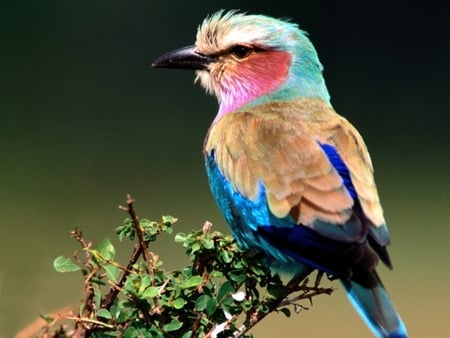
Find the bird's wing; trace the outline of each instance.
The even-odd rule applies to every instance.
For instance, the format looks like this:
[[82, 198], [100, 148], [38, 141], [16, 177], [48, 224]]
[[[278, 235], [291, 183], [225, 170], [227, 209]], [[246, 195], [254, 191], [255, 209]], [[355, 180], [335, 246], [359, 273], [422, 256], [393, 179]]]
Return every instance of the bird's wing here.
[[357, 197], [366, 216], [374, 225], [378, 227], [385, 224], [383, 213], [373, 175], [373, 168], [369, 153], [361, 136], [357, 130], [345, 119], [339, 116], [337, 121], [331, 129], [329, 141], [336, 149], [342, 158], [349, 170], [352, 182], [357, 193]]
[[384, 224], [381, 208], [373, 179], [372, 168], [364, 143], [355, 129], [344, 119], [338, 116], [330, 107], [318, 100], [300, 100], [289, 103], [273, 103], [261, 106], [250, 111], [244, 111], [225, 115], [211, 128], [205, 144], [206, 153], [214, 149], [218, 167], [226, 179], [230, 181], [236, 190], [250, 199], [257, 199], [259, 182], [265, 186], [267, 202], [272, 213], [279, 218], [290, 216], [299, 224], [314, 227], [315, 222], [343, 225], [352, 217], [355, 201], [345, 182], [324, 149], [324, 144], [333, 147], [347, 166], [356, 194], [367, 217], [375, 226]]

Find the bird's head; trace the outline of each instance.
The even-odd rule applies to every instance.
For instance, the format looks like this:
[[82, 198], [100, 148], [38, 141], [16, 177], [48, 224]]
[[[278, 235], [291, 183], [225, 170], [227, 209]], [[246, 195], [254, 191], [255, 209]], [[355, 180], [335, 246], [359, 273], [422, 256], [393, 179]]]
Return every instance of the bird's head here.
[[182, 48], [165, 54], [153, 62], [152, 67], [196, 69], [197, 79], [207, 91], [216, 95], [220, 105], [219, 115], [245, 107], [260, 104], [268, 101], [287, 100], [303, 97], [314, 97], [329, 102], [329, 96], [322, 75], [322, 67], [314, 47], [304, 32], [294, 23], [261, 15], [249, 15], [232, 11], [226, 12], [220, 11], [205, 19], [198, 29], [195, 45]]

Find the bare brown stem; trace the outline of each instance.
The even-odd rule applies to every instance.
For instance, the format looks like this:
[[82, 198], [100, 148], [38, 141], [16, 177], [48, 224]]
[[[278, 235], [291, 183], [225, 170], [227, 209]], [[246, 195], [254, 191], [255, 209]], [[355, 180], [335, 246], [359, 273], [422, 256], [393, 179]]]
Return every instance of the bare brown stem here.
[[101, 304], [101, 308], [108, 309], [117, 297], [126, 280], [127, 276], [129, 275], [133, 265], [137, 262], [142, 253], [145, 260], [147, 252], [147, 244], [144, 242], [143, 237], [142, 229], [140, 228], [139, 221], [133, 206], [134, 200], [129, 193], [126, 201], [127, 207], [119, 206], [119, 210], [120, 209], [127, 212], [130, 216], [133, 222], [134, 227], [138, 237], [139, 243], [136, 244], [127, 265], [120, 278], [118, 282], [115, 286], [111, 288], [108, 294], [106, 295]]

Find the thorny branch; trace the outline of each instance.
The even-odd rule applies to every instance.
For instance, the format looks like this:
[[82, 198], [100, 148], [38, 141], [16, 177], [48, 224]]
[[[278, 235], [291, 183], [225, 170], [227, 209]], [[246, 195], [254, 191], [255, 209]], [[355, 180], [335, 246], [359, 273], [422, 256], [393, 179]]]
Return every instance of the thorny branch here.
[[142, 229], [140, 228], [139, 221], [133, 206], [134, 200], [128, 193], [126, 202], [128, 207], [119, 206], [119, 209], [127, 212], [130, 216], [133, 222], [134, 227], [138, 236], [138, 243], [136, 243], [133, 251], [128, 263], [117, 284], [111, 288], [109, 292], [102, 301], [101, 308], [108, 309], [117, 297], [126, 280], [127, 277], [132, 269], [132, 267], [138, 260], [142, 253], [144, 259], [146, 258], [147, 246], [143, 239]]
[[[162, 307], [176, 299], [165, 296], [165, 303], [158, 298], [169, 289], [174, 290], [172, 283], [169, 279], [163, 280], [155, 272], [155, 265], [158, 261], [158, 256], [147, 248], [149, 243], [145, 226], [141, 224], [133, 206], [134, 201], [131, 196], [127, 194], [126, 207], [119, 206], [120, 209], [127, 212], [131, 219], [127, 221], [129, 228], [134, 230], [137, 240], [126, 267], [122, 266], [107, 257], [101, 257], [103, 262], [113, 266], [121, 272], [120, 279], [112, 281], [109, 277], [106, 282], [110, 289], [106, 296], [102, 297], [98, 293], [98, 286], [105, 282], [104, 278], [107, 274], [101, 265], [95, 263], [98, 252], [92, 248], [92, 243], [84, 239], [82, 232], [76, 229], [71, 232], [71, 236], [80, 243], [85, 255], [85, 259], [78, 259], [76, 251], [73, 255], [78, 264], [83, 266], [85, 298], [79, 313], [70, 312], [66, 315], [55, 315], [47, 320], [47, 324], [41, 337], [70, 337], [66, 334], [70, 332], [70, 336], [86, 338], [98, 333], [115, 331], [119, 338], [132, 324], [126, 321], [120, 324], [120, 330], [115, 319], [109, 320], [103, 316], [99, 316], [100, 311], [111, 317], [111, 306], [118, 306], [116, 301], [120, 294], [128, 287], [126, 283], [131, 274], [138, 273], [135, 266], [141, 257], [146, 264], [146, 272], [150, 277], [152, 286], [160, 289], [157, 296], [150, 296], [153, 301], [148, 304], [132, 294], [125, 294], [138, 311], [140, 319], [144, 320], [150, 327], [154, 325], [154, 319], [159, 327], [178, 323], [191, 331], [191, 337], [195, 337], [201, 333], [204, 337], [212, 338], [226, 332], [230, 338], [247, 337], [246, 333], [269, 314], [291, 304], [294, 308], [294, 312], [298, 312], [306, 307], [296, 303], [302, 300], [309, 300], [312, 304], [312, 298], [321, 294], [331, 294], [333, 288], [323, 288], [319, 286], [321, 274], [317, 277], [313, 286], [308, 286], [308, 275], [313, 271], [307, 269], [284, 285], [283, 292], [275, 298], [255, 299], [259, 305], [253, 306], [245, 312], [244, 322], [237, 328], [239, 313], [228, 316], [226, 320], [219, 324], [213, 324], [219, 321], [210, 315], [206, 316], [203, 310], [196, 311], [198, 295], [208, 296], [208, 292], [204, 293], [203, 288], [208, 288], [210, 292], [219, 288], [213, 282], [211, 286], [206, 286], [205, 282], [209, 280], [209, 268], [217, 263], [218, 253], [223, 251], [214, 251], [209, 244], [208, 250], [203, 246], [199, 252], [191, 256], [192, 268], [196, 275], [202, 276], [202, 282], [195, 287], [195, 291], [190, 291], [190, 296], [176, 306], [167, 308]], [[213, 238], [214, 242], [224, 243], [220, 233], [214, 234], [211, 223], [206, 222], [202, 230], [204, 237], [195, 231], [187, 247], [200, 238]], [[49, 332], [50, 327], [57, 326], [55, 322], [68, 319], [74, 321], [75, 325], [73, 330], [65, 331], [61, 325], [61, 335], [56, 331], [50, 336]], [[248, 295], [254, 294], [252, 290], [259, 286], [250, 273], [244, 281]], [[169, 312], [175, 309], [182, 309], [187, 302], [195, 305], [185, 306], [189, 314], [178, 312]], [[176, 329], [177, 332], [171, 332], [169, 336], [180, 337], [185, 331]], [[200, 331], [205, 329], [205, 319], [208, 323], [206, 331]], [[242, 284], [235, 286], [235, 290], [241, 288]], [[176, 272], [177, 279], [181, 272]], [[228, 247], [231, 242], [225, 242]], [[291, 296], [298, 292], [297, 296]], [[167, 285], [171, 287], [166, 289]]]

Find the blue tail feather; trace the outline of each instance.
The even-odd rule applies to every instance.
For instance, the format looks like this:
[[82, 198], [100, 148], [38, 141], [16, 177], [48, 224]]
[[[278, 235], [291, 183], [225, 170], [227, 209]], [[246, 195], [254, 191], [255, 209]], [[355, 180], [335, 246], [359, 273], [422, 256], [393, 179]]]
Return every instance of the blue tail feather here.
[[377, 281], [376, 286], [368, 288], [351, 280], [341, 280], [347, 292], [349, 298], [354, 307], [376, 336], [382, 338], [407, 338], [407, 332], [404, 324], [390, 299], [388, 294], [384, 287], [375, 270], [369, 272]]

